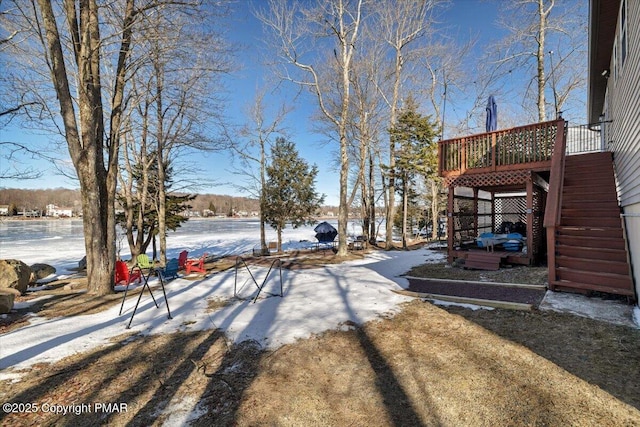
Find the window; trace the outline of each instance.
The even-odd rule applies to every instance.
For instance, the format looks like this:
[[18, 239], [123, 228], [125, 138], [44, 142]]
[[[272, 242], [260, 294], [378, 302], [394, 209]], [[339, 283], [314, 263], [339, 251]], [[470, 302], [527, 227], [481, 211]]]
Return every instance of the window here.
[[620, 69], [624, 66], [625, 61], [627, 52], [627, 13], [626, 0], [621, 1], [621, 7], [619, 15], [620, 17], [620, 21], [619, 25], [620, 31], [619, 35], [620, 45]]
[[618, 52], [619, 48], [618, 41], [618, 37], [616, 37], [614, 41], [612, 58], [613, 72], [612, 74], [615, 82], [618, 78]]

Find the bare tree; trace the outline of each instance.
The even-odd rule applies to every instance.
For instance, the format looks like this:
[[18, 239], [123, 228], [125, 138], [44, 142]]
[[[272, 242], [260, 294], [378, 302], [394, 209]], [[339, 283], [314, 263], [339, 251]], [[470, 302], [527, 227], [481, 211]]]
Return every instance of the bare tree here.
[[380, 142], [383, 124], [386, 119], [383, 103], [379, 94], [378, 88], [380, 84], [379, 80], [383, 73], [381, 68], [384, 63], [383, 55], [384, 51], [372, 33], [374, 29], [365, 27], [366, 35], [362, 34], [364, 39], [354, 63], [354, 72], [352, 78], [352, 86], [353, 90], [350, 126], [350, 139], [355, 142], [352, 151], [355, 179], [349, 205], [352, 205], [356, 192], [360, 197], [360, 214], [362, 219], [363, 237], [366, 242], [375, 244], [377, 232], [376, 227], [376, 176], [379, 172]]
[[[576, 91], [584, 85], [584, 69], [586, 62], [586, 42], [584, 25], [580, 25], [580, 19], [584, 14], [579, 1], [572, 4], [566, 2], [558, 3], [554, 0], [512, 0], [504, 6], [500, 22], [510, 33], [497, 47], [499, 58], [494, 61], [495, 66], [501, 69], [499, 75], [507, 75], [517, 71], [523, 72], [530, 80], [523, 97], [523, 101], [534, 97], [538, 121], [547, 121], [547, 107], [551, 105], [557, 117], [562, 107]], [[550, 82], [553, 95], [553, 104], [547, 100], [546, 90]], [[552, 64], [547, 65], [547, 57]]]
[[[405, 0], [401, 1], [389, 0], [382, 0], [375, 3], [376, 17], [374, 25], [387, 45], [393, 62], [389, 72], [390, 80], [389, 89], [384, 91], [384, 98], [388, 105], [389, 111], [389, 128], [393, 128], [396, 124], [402, 93], [402, 85], [406, 78], [407, 63], [413, 59], [412, 54], [425, 46], [419, 42], [433, 30], [433, 14], [445, 2], [441, 0]], [[386, 248], [393, 248], [393, 220], [395, 216], [395, 205], [396, 179], [395, 162], [396, 158], [395, 149], [395, 143], [391, 137], [389, 143], [389, 162], [387, 166], [387, 194], [386, 233]]]
[[[222, 147], [218, 142], [206, 134], [204, 128], [206, 123], [219, 121], [219, 103], [218, 92], [219, 76], [232, 68], [227, 43], [213, 30], [216, 26], [199, 24], [212, 22], [227, 14], [226, 8], [216, 8], [214, 13], [198, 13], [196, 18], [191, 7], [152, 15], [145, 18], [146, 30], [139, 37], [138, 48], [133, 51], [136, 68], [128, 103], [132, 106], [126, 133], [128, 138], [125, 147], [124, 163], [127, 173], [120, 175], [122, 199], [125, 203], [126, 229], [132, 255], [136, 255], [148, 245], [149, 239], [153, 239], [155, 256], [155, 233], [159, 236], [161, 264], [166, 262], [167, 201], [169, 197], [170, 185], [182, 171], [174, 167], [179, 156], [192, 156], [197, 150], [212, 150]], [[158, 225], [151, 230], [153, 235], [144, 236], [145, 215], [152, 211]], [[141, 208], [134, 210], [130, 202]], [[134, 227], [138, 234], [133, 240]]]
[[[11, 15], [3, 18], [18, 30], [24, 32], [24, 43], [39, 49], [32, 58], [41, 60], [41, 65], [25, 70], [28, 75], [44, 77], [38, 70], [49, 70], [49, 86], [55, 94], [57, 109], [45, 101], [54, 123], [64, 137], [79, 181], [81, 192], [89, 293], [104, 294], [113, 292], [113, 276], [115, 261], [115, 217], [114, 206], [123, 115], [126, 108], [125, 90], [130, 72], [129, 59], [141, 19], [150, 13], [165, 13], [175, 3], [169, 0], [151, 0], [139, 6], [132, 0], [101, 4], [94, 0], [77, 2], [71, 0], [55, 5], [46, 0], [14, 0]], [[14, 56], [14, 63], [19, 67], [24, 57]]]
[[20, 160], [15, 159], [17, 153], [25, 154], [35, 157], [40, 157], [39, 153], [30, 149], [24, 145], [8, 141], [0, 141], [0, 157], [3, 159], [0, 163], [0, 179], [36, 179], [42, 177], [42, 172], [35, 169], [29, 166], [23, 166]]
[[236, 170], [237, 174], [248, 178], [248, 184], [239, 186], [242, 191], [246, 191], [260, 200], [260, 237], [261, 253], [268, 253], [265, 226], [265, 211], [264, 207], [265, 199], [266, 171], [269, 153], [275, 141], [274, 137], [287, 136], [287, 132], [283, 125], [287, 115], [292, 110], [284, 104], [269, 118], [265, 102], [266, 92], [258, 89], [254, 101], [247, 114], [249, 120], [240, 131], [241, 141], [236, 141], [229, 137], [230, 146], [234, 154], [240, 161], [240, 168]]
[[[355, 53], [361, 23], [364, 0], [320, 0], [313, 6], [295, 2], [286, 2], [270, 0], [268, 11], [257, 12], [258, 18], [264, 23], [274, 36], [274, 45], [282, 60], [294, 69], [286, 68], [283, 77], [311, 91], [316, 97], [320, 111], [336, 128], [340, 149], [340, 186], [338, 224], [338, 256], [347, 256], [347, 224], [349, 207], [347, 201], [349, 166], [347, 131], [349, 115], [352, 63]], [[332, 111], [326, 99], [331, 96], [338, 97], [340, 107], [339, 111]], [[327, 74], [331, 75], [337, 69], [339, 74], [324, 78]], [[311, 46], [316, 49], [307, 51]], [[291, 75], [294, 71], [298, 76]]]

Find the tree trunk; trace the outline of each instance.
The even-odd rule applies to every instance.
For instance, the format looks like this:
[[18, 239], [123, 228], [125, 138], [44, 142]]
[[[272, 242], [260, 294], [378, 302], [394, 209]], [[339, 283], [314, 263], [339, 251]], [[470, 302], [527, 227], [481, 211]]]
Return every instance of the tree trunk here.
[[369, 242], [372, 244], [376, 244], [377, 232], [375, 222], [376, 224], [375, 199], [375, 174], [374, 159], [372, 154], [370, 151], [369, 156], [369, 210], [368, 214], [370, 218], [369, 221], [370, 228], [369, 235]]
[[277, 229], [277, 252], [278, 254], [282, 252], [282, 225], [278, 224]]
[[546, 13], [544, 10], [544, 0], [538, 0], [539, 28], [539, 33], [537, 55], [538, 97], [537, 102], [539, 117], [539, 121], [542, 122], [546, 121], [546, 108], [545, 91], [546, 81], [544, 68], [545, 64], [544, 56], [546, 25]]
[[[113, 211], [113, 200], [100, 187], [100, 181], [104, 187], [105, 180], [96, 178], [80, 178], [81, 197], [83, 210], [83, 226], [87, 266], [87, 284], [89, 294], [105, 295], [113, 292], [115, 261], [115, 223]], [[81, 170], [87, 170], [84, 165], [80, 165]]]
[[[396, 189], [395, 178], [395, 142], [390, 137], [389, 154], [389, 171], [388, 200], [386, 226], [386, 245], [387, 249], [393, 249], [393, 228], [395, 213], [395, 193]], [[400, 95], [400, 86], [403, 62], [402, 54], [398, 48], [396, 51], [394, 75], [394, 80], [393, 95], [390, 114], [390, 130], [395, 126], [397, 118], [397, 111]]]
[[265, 219], [264, 211], [266, 178], [266, 160], [265, 145], [261, 138], [260, 151], [260, 235], [261, 255], [269, 255], [269, 249], [266, 242]]
[[407, 236], [407, 227], [408, 205], [408, 180], [407, 176], [403, 176], [403, 208], [402, 231], [402, 245], [403, 249], [408, 249]]
[[157, 208], [158, 229], [160, 241], [160, 261], [162, 265], [166, 265], [166, 188], [165, 190], [166, 175], [164, 159], [164, 153], [165, 149], [164, 144], [164, 127], [163, 118], [164, 114], [163, 99], [163, 92], [164, 76], [162, 67], [155, 61], [156, 87], [156, 100], [157, 128], [156, 132], [157, 146], [157, 178], [158, 192], [157, 197], [158, 199], [156, 204]]
[[435, 179], [431, 181], [431, 194], [432, 198], [431, 203], [432, 230], [432, 239], [435, 240], [439, 238], [439, 188]]

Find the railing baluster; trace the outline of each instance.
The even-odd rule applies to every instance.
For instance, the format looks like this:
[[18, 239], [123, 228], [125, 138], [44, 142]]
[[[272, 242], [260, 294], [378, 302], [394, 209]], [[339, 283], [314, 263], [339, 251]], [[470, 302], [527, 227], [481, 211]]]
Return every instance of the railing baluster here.
[[[442, 176], [453, 176], [465, 173], [474, 173], [474, 169], [494, 170], [509, 170], [527, 168], [527, 163], [536, 163], [538, 168], [551, 160], [558, 132], [562, 131], [557, 124], [566, 122], [560, 120], [523, 126], [510, 129], [487, 133], [462, 137], [439, 142], [440, 172]], [[599, 130], [592, 130], [592, 126], [585, 125], [578, 127], [572, 127], [567, 138], [567, 154], [595, 151], [601, 151]]]

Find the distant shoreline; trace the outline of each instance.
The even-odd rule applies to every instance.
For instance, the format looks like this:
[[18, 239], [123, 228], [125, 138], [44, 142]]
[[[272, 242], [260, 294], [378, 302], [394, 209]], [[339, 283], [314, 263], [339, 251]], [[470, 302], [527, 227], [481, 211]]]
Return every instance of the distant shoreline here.
[[[65, 221], [82, 220], [82, 217], [27, 217], [15, 215], [13, 216], [0, 216], [0, 222], [5, 221]], [[259, 221], [259, 217], [216, 217], [189, 217], [188, 221], [197, 221], [204, 220], [209, 221], [214, 220], [218, 221], [231, 220], [250, 220]], [[338, 218], [334, 216], [320, 216], [313, 218], [317, 221], [338, 220]], [[349, 218], [349, 221], [356, 221], [360, 218]]]

